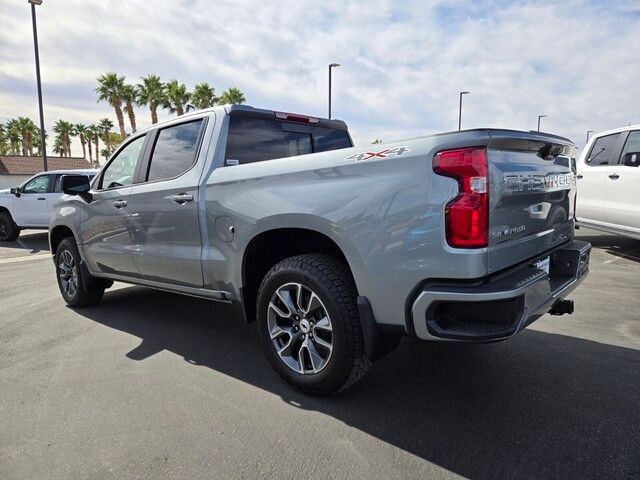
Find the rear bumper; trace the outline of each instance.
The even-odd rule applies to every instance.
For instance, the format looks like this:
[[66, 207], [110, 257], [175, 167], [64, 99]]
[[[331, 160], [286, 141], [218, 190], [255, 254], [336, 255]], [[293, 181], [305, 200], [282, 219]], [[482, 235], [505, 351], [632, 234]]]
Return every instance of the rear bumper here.
[[514, 335], [550, 310], [558, 302], [576, 288], [588, 272], [591, 244], [577, 240], [550, 253], [550, 268], [548, 273], [532, 264], [517, 267], [492, 278], [471, 284], [467, 283], [433, 282], [427, 284], [418, 294], [410, 309], [415, 333], [419, 339], [435, 341], [482, 342], [502, 340]]

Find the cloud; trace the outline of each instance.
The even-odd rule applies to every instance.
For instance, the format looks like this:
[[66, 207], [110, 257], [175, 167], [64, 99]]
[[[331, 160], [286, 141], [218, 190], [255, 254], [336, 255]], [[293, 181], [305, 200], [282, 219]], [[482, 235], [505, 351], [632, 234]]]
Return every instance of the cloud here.
[[[457, 128], [458, 91], [469, 90], [472, 94], [465, 97], [463, 127], [535, 128], [538, 114], [546, 114], [542, 129], [572, 138], [578, 144], [583, 143], [586, 130], [603, 130], [640, 121], [635, 93], [640, 75], [640, 9], [634, 1], [603, 2], [570, 0], [566, 2], [480, 1], [302, 1], [288, 2], [228, 1], [63, 1], [45, 0], [38, 10], [46, 120], [50, 124], [61, 116], [70, 121], [93, 122], [104, 116], [116, 119], [108, 105], [95, 103], [95, 77], [108, 70], [118, 71], [133, 82], [146, 73], [159, 74], [163, 79], [178, 78], [189, 86], [207, 80], [219, 92], [235, 84], [254, 106], [326, 116], [328, 63], [337, 62], [343, 65], [334, 71], [333, 116], [346, 120], [357, 143], [363, 144], [380, 137], [385, 141]], [[0, 1], [0, 118], [26, 114], [37, 118], [30, 13], [26, 2]], [[136, 111], [142, 127], [150, 122], [147, 109], [141, 108]]]

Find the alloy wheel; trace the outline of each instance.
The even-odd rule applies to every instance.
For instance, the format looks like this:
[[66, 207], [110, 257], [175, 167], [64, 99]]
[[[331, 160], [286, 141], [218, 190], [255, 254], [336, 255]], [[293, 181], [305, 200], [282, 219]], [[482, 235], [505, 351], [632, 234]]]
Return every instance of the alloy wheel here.
[[71, 299], [75, 296], [78, 286], [78, 272], [76, 264], [72, 254], [69, 250], [65, 250], [61, 253], [58, 265], [59, 267], [59, 276], [63, 290]]
[[273, 295], [268, 306], [267, 325], [271, 341], [280, 359], [290, 368], [298, 373], [305, 375], [316, 374], [325, 368], [331, 356], [333, 349], [333, 331], [331, 321], [327, 310], [317, 294], [308, 287], [299, 283], [288, 283], [279, 287]]

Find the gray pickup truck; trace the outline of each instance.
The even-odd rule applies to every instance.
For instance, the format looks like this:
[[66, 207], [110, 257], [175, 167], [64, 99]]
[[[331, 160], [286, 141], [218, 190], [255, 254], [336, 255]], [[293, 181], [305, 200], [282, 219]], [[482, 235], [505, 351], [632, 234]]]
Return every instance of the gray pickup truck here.
[[66, 175], [62, 180], [64, 195], [55, 205], [49, 233], [61, 295], [70, 307], [96, 305], [115, 280], [233, 304], [246, 321], [256, 320], [263, 349], [277, 372], [292, 385], [310, 393], [334, 393], [347, 387], [361, 377], [372, 363], [393, 349], [403, 334], [429, 341], [490, 342], [507, 339], [544, 314], [572, 313], [574, 304], [565, 298], [588, 272], [590, 244], [573, 239], [575, 191], [575, 146], [565, 138], [543, 133], [490, 129], [478, 129], [433, 135], [393, 143], [354, 147], [345, 122], [240, 106], [221, 106], [182, 116], [133, 134], [122, 144], [90, 184], [85, 176]]

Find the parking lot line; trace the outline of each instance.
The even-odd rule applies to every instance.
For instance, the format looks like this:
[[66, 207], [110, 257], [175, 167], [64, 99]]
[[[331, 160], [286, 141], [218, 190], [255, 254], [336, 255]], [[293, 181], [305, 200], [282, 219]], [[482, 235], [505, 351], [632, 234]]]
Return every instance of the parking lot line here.
[[9, 264], [41, 259], [50, 258], [51, 254], [48, 252], [41, 252], [43, 253], [34, 254], [26, 256], [9, 258], [4, 259], [0, 259], [0, 264]]

